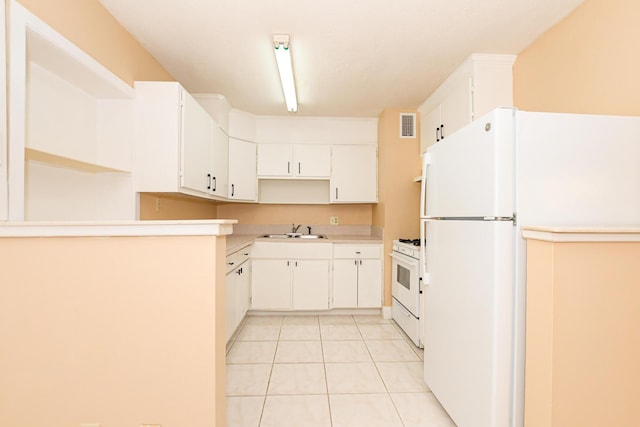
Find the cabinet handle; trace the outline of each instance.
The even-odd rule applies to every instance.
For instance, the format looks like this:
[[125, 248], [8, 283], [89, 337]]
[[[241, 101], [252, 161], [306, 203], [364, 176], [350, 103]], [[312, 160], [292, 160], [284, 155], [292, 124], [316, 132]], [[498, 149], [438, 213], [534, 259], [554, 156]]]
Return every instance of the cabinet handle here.
[[441, 139], [444, 139], [445, 138], [443, 130], [444, 129], [444, 125], [442, 124], [441, 123], [440, 129], [440, 133]]
[[437, 143], [440, 139], [439, 135], [440, 129], [440, 127], [438, 127], [435, 129], [436, 141]]
[[335, 193], [335, 199], [338, 200], [338, 189], [336, 186]]
[[234, 262], [228, 262], [227, 264], [231, 266], [235, 265], [234, 264]]
[[362, 265], [362, 260], [361, 261], [360, 259], [359, 264]]
[[359, 255], [360, 253], [361, 255], [361, 251], [356, 251], [355, 253]]
[[298, 262], [296, 260], [295, 265], [296, 268], [298, 266]]
[[217, 189], [217, 181], [216, 177], [212, 177], [213, 183], [213, 188], [212, 190], [214, 193]]
[[233, 197], [235, 193], [235, 185], [233, 184], [231, 184], [231, 196]]
[[239, 275], [241, 275], [243, 273], [243, 269], [241, 268], [239, 269], [238, 269], [236, 273]]
[[356, 265], [357, 267], [358, 261], [359, 260], [354, 260], [354, 265]]
[[287, 162], [287, 173], [290, 174], [290, 162]]
[[211, 174], [207, 174], [207, 190], [210, 190], [211, 188]]
[[290, 266], [290, 261], [287, 261], [287, 266]]
[[298, 174], [301, 174], [301, 164], [302, 163], [298, 162]]

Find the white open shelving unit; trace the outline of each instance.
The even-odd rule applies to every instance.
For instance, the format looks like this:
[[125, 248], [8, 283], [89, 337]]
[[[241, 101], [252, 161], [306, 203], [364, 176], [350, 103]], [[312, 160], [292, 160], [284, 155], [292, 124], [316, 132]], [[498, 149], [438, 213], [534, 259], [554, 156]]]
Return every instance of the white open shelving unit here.
[[132, 160], [134, 90], [102, 65], [13, 0], [10, 9], [10, 123], [11, 133], [9, 147], [9, 220], [135, 220], [136, 206], [131, 174]]

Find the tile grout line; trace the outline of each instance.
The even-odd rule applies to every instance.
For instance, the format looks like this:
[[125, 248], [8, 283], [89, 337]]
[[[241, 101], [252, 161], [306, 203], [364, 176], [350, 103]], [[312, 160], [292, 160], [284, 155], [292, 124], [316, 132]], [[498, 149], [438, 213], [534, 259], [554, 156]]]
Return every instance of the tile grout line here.
[[327, 402], [329, 414], [329, 420], [330, 426], [333, 426], [333, 417], [331, 409], [331, 404], [329, 392], [326, 363], [324, 352], [324, 342], [322, 333], [322, 329], [320, 326], [320, 322], [318, 318], [318, 326], [319, 330], [320, 342], [321, 351], [324, 374], [325, 379], [326, 395]]
[[271, 381], [272, 376], [275, 363], [275, 359], [280, 340], [280, 336], [284, 319], [284, 317], [280, 322], [277, 339], [276, 340], [276, 347], [273, 356], [268, 380], [263, 401], [262, 408], [259, 419], [258, 423], [258, 427], [262, 424], [264, 413], [266, 406], [266, 399], [268, 395], [268, 392]]

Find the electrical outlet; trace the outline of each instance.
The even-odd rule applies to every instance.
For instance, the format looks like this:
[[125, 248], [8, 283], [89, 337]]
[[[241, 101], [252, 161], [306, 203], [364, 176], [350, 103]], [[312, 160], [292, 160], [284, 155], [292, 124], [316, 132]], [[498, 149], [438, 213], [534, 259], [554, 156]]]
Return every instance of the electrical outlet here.
[[339, 224], [339, 220], [337, 216], [334, 216], [330, 217], [330, 224], [333, 225], [337, 225]]
[[160, 200], [157, 196], [156, 198], [155, 211], [157, 212], [159, 211], [161, 206], [160, 205]]

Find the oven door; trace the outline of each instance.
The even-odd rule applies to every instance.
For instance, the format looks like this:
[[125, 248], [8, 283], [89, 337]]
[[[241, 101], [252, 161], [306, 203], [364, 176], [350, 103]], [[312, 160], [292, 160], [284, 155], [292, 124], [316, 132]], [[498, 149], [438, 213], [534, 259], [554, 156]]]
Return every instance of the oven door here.
[[420, 296], [419, 283], [419, 260], [415, 259], [394, 251], [391, 253], [392, 261], [392, 296], [417, 318], [419, 317], [419, 300]]

